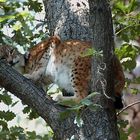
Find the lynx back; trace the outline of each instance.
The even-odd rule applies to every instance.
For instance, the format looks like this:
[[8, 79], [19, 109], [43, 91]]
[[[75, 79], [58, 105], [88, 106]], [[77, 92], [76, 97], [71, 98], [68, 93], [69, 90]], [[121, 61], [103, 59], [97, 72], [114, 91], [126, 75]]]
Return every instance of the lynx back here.
[[[92, 44], [88, 42], [84, 41], [76, 40], [71, 40], [61, 41], [59, 37], [57, 36], [53, 36], [48, 39], [38, 44], [34, 47], [29, 50], [29, 57], [25, 68], [28, 73], [27, 77], [35, 81], [43, 77], [43, 79], [48, 79], [54, 83], [56, 83], [60, 88], [65, 90], [67, 92], [74, 96], [63, 96], [59, 95], [57, 98], [58, 101], [65, 100], [73, 100], [77, 102], [86, 97], [89, 93], [89, 83], [91, 79], [91, 56], [87, 56], [83, 57], [82, 53], [83, 54], [90, 48]], [[113, 60], [113, 64], [115, 85], [115, 96], [120, 98], [121, 96], [121, 92], [124, 86], [125, 80], [123, 72], [122, 67], [117, 57], [115, 56]]]

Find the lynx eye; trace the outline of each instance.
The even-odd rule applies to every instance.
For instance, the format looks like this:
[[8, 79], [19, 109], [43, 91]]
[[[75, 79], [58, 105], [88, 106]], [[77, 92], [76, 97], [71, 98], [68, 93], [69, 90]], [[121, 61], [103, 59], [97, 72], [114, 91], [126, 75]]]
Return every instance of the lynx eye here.
[[27, 63], [30, 57], [30, 52], [26, 52], [24, 55], [25, 65]]
[[13, 55], [15, 50], [14, 47], [11, 51], [10, 49], [10, 54], [12, 54]]

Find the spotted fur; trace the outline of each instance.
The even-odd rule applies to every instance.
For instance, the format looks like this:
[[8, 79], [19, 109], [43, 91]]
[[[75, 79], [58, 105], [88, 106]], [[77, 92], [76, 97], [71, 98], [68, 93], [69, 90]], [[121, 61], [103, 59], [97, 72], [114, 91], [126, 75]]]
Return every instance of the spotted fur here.
[[[57, 98], [58, 101], [63, 100], [73, 100], [77, 102], [84, 98], [88, 95], [89, 91], [89, 84], [91, 77], [91, 56], [85, 56], [84, 58], [82, 54], [85, 54], [88, 49], [91, 48], [91, 43], [85, 41], [75, 40], [71, 40], [61, 41], [59, 37], [57, 36], [53, 36], [43, 41], [30, 49], [26, 55], [20, 55], [18, 62], [17, 66], [19, 70], [20, 66], [22, 66], [20, 61], [24, 59], [24, 72], [22, 72], [27, 78], [31, 79], [36, 82], [40, 82], [44, 86], [46, 86], [51, 83], [55, 83], [62, 89], [68, 93], [73, 96], [60, 96], [60, 94]], [[125, 81], [123, 71], [120, 63], [117, 57], [115, 55], [113, 62], [115, 86], [115, 96], [119, 97], [121, 96], [121, 92], [124, 86]]]
[[[88, 42], [77, 40], [70, 40], [64, 41], [62, 42], [59, 37], [55, 36], [51, 37], [50, 40], [49, 45], [47, 42], [45, 49], [41, 51], [41, 56], [37, 54], [36, 55], [32, 55], [32, 60], [34, 61], [28, 61], [28, 65], [32, 66], [32, 64], [36, 64], [33, 66], [35, 66], [33, 72], [29, 75], [26, 77], [36, 80], [43, 76], [44, 77], [49, 77], [50, 81], [54, 82], [55, 83], [62, 89], [63, 89], [69, 93], [70, 93], [74, 96], [58, 96], [58, 100], [73, 100], [77, 102], [84, 98], [88, 95], [89, 91], [89, 84], [91, 76], [91, 56], [88, 56], [82, 57], [82, 54], [86, 52], [90, 47], [91, 49], [91, 44]], [[123, 71], [120, 63], [117, 57], [114, 57], [113, 65], [114, 69], [115, 83], [115, 94], [116, 96], [120, 96], [125, 82]], [[38, 60], [38, 55], [40, 58], [38, 62], [35, 60]], [[36, 46], [37, 49], [40, 46]]]

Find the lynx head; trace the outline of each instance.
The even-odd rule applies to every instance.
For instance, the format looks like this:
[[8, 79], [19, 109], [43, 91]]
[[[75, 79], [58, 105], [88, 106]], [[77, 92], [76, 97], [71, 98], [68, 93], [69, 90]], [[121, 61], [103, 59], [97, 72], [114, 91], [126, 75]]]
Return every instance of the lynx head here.
[[3, 45], [1, 46], [0, 47], [0, 57], [1, 59], [5, 59], [9, 64], [13, 66], [14, 64], [18, 63], [19, 59], [18, 53], [17, 49], [12, 47], [13, 46]]
[[17, 49], [18, 48], [15, 48], [11, 46], [5, 45], [1, 45], [0, 48], [0, 57], [1, 59], [5, 59], [13, 68], [20, 72], [21, 72], [21, 68], [22, 70], [25, 65], [25, 60], [24, 55], [20, 53]]

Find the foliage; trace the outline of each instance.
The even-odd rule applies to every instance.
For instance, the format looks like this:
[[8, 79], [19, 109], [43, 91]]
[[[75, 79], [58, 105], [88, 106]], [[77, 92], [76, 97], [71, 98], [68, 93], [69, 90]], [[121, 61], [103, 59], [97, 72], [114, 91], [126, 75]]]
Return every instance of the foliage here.
[[[120, 43], [119, 43], [120, 45], [115, 51], [118, 56], [120, 59], [123, 65], [124, 70], [128, 72], [130, 74], [135, 67], [136, 65], [136, 59], [137, 57], [140, 53], [140, 48], [136, 42], [140, 37], [140, 8], [139, 10], [140, 5], [140, 1], [136, 0], [113, 0], [112, 4], [113, 22], [114, 20], [115, 32], [116, 36]], [[133, 129], [129, 129], [127, 133], [124, 130], [126, 122], [122, 122], [124, 123], [118, 123], [120, 130], [120, 135], [122, 140], [127, 140], [128, 135], [132, 132], [133, 132]], [[133, 80], [127, 79], [126, 80], [126, 86], [128, 86], [132, 83], [140, 84], [139, 83], [139, 78], [134, 78]], [[140, 93], [140, 91], [136, 89], [131, 89], [132, 93]]]
[[[4, 90], [1, 94], [0, 92], [0, 103], [5, 103], [3, 104], [7, 105], [8, 109], [7, 111], [3, 110], [2, 112], [0, 109], [0, 139], [3, 140], [15, 140], [19, 139], [28, 140], [37, 140], [35, 139], [42, 140], [49, 140], [53, 137], [53, 133], [52, 131], [48, 131], [48, 134], [41, 136], [42, 135], [37, 135], [35, 131], [29, 131], [25, 130], [21, 127], [15, 124], [15, 126], [11, 126], [11, 127], [8, 126], [11, 120], [12, 121], [16, 116], [16, 114], [9, 109], [17, 105], [18, 101], [13, 101], [11, 96], [8, 92]], [[27, 113], [29, 117], [27, 117], [31, 120], [39, 117], [36, 112], [29, 107], [27, 106], [25, 106], [24, 110], [23, 108], [23, 113]]]
[[[35, 45], [37, 40], [41, 39], [47, 36], [47, 30], [46, 26], [45, 21], [37, 19], [36, 18], [35, 14], [41, 12], [43, 8], [42, 3], [37, 1], [38, 0], [13, 0], [15, 1], [9, 0], [4, 0], [0, 1], [0, 11], [1, 9], [0, 18], [0, 23], [1, 21], [0, 28], [0, 42], [3, 43], [9, 44], [13, 44], [13, 46], [17, 46], [18, 45], [24, 47], [25, 50], [27, 47]], [[4, 30], [8, 30], [8, 33], [5, 33]], [[46, 35], [45, 33], [46, 31]]]
[[[118, 56], [120, 59], [123, 65], [124, 70], [125, 70], [129, 73], [133, 72], [132, 71], [136, 66], [136, 59], [137, 57], [140, 53], [140, 48], [138, 43], [137, 42], [140, 38], [140, 16], [140, 8], [139, 10], [140, 5], [140, 1], [136, 0], [123, 0], [125, 1], [119, 0], [113, 0], [112, 4], [112, 8], [113, 18], [115, 28], [115, 32], [117, 40], [119, 43], [119, 47], [117, 47], [115, 51]], [[140, 84], [139, 83], [139, 78], [134, 78], [133, 81], [128, 79], [126, 79], [126, 85], [129, 86], [129, 84], [134, 83]], [[140, 91], [136, 92], [139, 93], [139, 92]]]
[[81, 100], [78, 104], [73, 101], [65, 101], [58, 103], [64, 106], [68, 106], [69, 107], [65, 110], [67, 111], [62, 112], [60, 115], [60, 120], [61, 120], [65, 119], [71, 115], [73, 114], [71, 113], [76, 113], [76, 116], [74, 122], [78, 127], [82, 127], [82, 126], [84, 123], [82, 119], [83, 110], [84, 111], [88, 109], [95, 111], [96, 110], [102, 107], [101, 105], [97, 104], [93, 104], [92, 99], [94, 97], [98, 95], [100, 95], [100, 93], [96, 92], [94, 92], [92, 93], [85, 98]]
[[123, 62], [122, 63], [126, 71], [127, 70], [132, 71], [132, 69], [134, 69], [136, 65], [136, 63], [135, 61], [140, 51], [140, 48], [132, 42], [134, 41], [138, 39], [139, 39], [140, 31], [140, 12], [139, 5], [140, 7], [140, 2], [139, 2], [135, 0], [128, 0], [125, 4], [125, 0], [124, 1], [120, 0], [113, 0], [113, 5], [112, 3], [113, 9], [112, 7], [114, 25], [115, 27], [115, 32], [116, 36], [120, 41], [120, 47], [116, 49], [116, 52], [119, 57], [122, 61], [123, 58]]
[[[43, 7], [42, 3], [37, 0], [0, 0], [0, 42], [3, 44], [12, 44], [13, 47], [20, 47], [24, 49], [25, 51], [29, 47], [34, 45], [39, 41], [46, 37], [48, 35], [47, 30], [47, 26], [44, 20], [42, 19], [37, 19], [40, 15], [40, 13], [43, 9]], [[28, 131], [19, 126], [14, 125], [16, 126], [9, 127], [9, 123], [14, 119], [16, 115], [14, 112], [10, 111], [10, 107], [11, 108], [17, 105], [18, 101], [14, 101], [10, 94], [6, 91], [2, 89], [1, 88], [0, 97], [0, 103], [2, 103], [6, 105], [8, 109], [7, 111], [1, 111], [0, 109], [0, 139], [3, 140], [15, 140], [19, 139], [28, 140], [32, 140], [36, 139], [41, 140], [50, 140], [53, 135], [52, 131], [48, 131], [48, 134], [43, 136], [37, 135], [35, 131], [31, 132]], [[23, 110], [23, 113], [28, 115], [29, 120], [30, 119], [35, 119], [39, 117], [35, 110], [34, 110], [27, 106], [25, 106]], [[38, 14], [39, 16], [35, 16]]]

